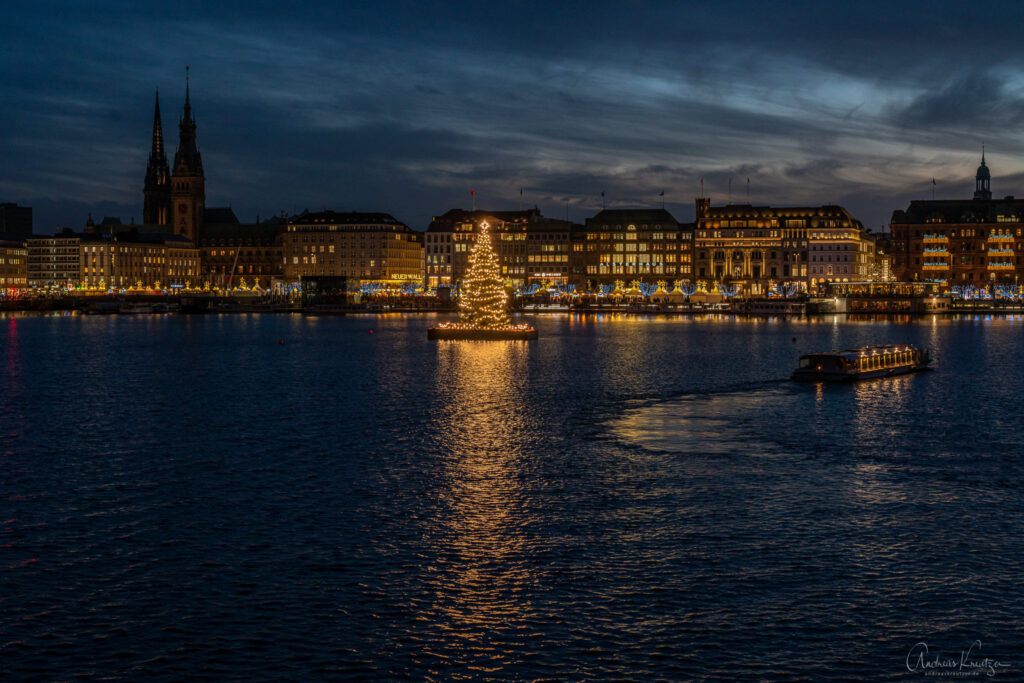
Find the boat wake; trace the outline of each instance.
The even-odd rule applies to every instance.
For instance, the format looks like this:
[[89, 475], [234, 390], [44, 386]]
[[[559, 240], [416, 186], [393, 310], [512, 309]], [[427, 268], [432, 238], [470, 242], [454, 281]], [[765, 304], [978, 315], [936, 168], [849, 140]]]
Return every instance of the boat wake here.
[[691, 394], [629, 408], [606, 423], [608, 431], [613, 438], [645, 449], [690, 454], [720, 454], [773, 455], [782, 453], [783, 449], [770, 435], [763, 432], [766, 415], [771, 421], [777, 416], [780, 429], [798, 410], [799, 405], [807, 395], [784, 379], [760, 382], [755, 389], [749, 387], [708, 394]]

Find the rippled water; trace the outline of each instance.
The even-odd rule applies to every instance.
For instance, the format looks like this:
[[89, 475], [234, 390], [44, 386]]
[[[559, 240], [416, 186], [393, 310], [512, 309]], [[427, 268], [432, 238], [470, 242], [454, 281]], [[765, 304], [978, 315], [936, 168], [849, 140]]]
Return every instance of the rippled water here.
[[[8, 678], [170, 680], [198, 674], [246, 679], [407, 678], [838, 680], [908, 678], [907, 654], [918, 641], [950, 657], [980, 639], [981, 653], [1009, 664], [996, 678], [1024, 678], [1021, 371], [1024, 319], [972, 317], [895, 322], [540, 317], [537, 342], [427, 342], [428, 317], [210, 316], [202, 317], [19, 317], [0, 320], [0, 567], [0, 668]], [[785, 380], [801, 352], [880, 342], [913, 342], [933, 349], [936, 372], [844, 386], [796, 385]]]

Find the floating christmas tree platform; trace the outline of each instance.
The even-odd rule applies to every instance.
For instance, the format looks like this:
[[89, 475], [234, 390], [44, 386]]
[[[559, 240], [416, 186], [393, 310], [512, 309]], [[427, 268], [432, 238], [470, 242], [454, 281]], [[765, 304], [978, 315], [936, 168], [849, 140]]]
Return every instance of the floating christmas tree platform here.
[[469, 255], [469, 264], [463, 284], [459, 305], [460, 319], [455, 323], [446, 323], [428, 329], [428, 339], [469, 340], [528, 340], [537, 338], [537, 332], [531, 325], [511, 323], [508, 312], [508, 300], [497, 257], [492, 247], [488, 222], [480, 224], [480, 234]]

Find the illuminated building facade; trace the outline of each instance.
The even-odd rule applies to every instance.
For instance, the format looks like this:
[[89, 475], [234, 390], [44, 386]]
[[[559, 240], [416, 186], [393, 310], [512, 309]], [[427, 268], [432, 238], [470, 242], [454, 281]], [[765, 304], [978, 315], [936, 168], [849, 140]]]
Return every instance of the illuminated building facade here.
[[992, 199], [990, 187], [990, 172], [983, 158], [977, 172], [974, 198], [962, 200], [928, 200], [912, 201], [907, 210], [894, 211], [890, 227], [892, 238], [892, 268], [897, 278], [904, 281], [930, 281], [949, 285], [985, 287], [990, 284], [1020, 285], [1024, 271], [1022, 256], [1024, 252], [1024, 201], [1008, 196], [1002, 199]]
[[90, 222], [86, 232], [75, 233], [67, 229], [53, 236], [35, 236], [27, 241], [28, 266], [27, 270], [28, 286], [44, 290], [69, 290], [81, 287], [97, 289], [125, 289], [140, 286], [147, 288], [199, 287], [200, 261], [199, 252], [192, 243], [180, 236], [168, 233], [140, 233], [137, 226], [126, 226], [108, 219], [100, 230]]
[[670, 289], [676, 279], [688, 283], [694, 278], [693, 263], [694, 225], [680, 223], [665, 209], [607, 209], [586, 220], [585, 237], [572, 245], [573, 253], [582, 265], [580, 287], [591, 290], [600, 285], [609, 285], [621, 281], [627, 285], [635, 281], [653, 283], [664, 280]]
[[0, 292], [9, 292], [26, 288], [28, 284], [28, 251], [23, 243], [15, 241], [0, 241]]
[[28, 256], [28, 287], [36, 289], [53, 291], [72, 289], [80, 284], [80, 244], [82, 235], [65, 228], [63, 231], [52, 236], [33, 236], [26, 241]]
[[270, 290], [276, 281], [284, 277], [282, 237], [286, 222], [281, 217], [251, 224], [241, 224], [231, 208], [205, 209], [203, 225], [198, 244], [201, 253], [203, 285], [208, 282], [212, 288], [227, 289], [240, 287]]
[[140, 233], [133, 228], [116, 233], [111, 238], [104, 234], [84, 235], [80, 243], [80, 282], [83, 287], [95, 289], [126, 289], [140, 286], [145, 289], [196, 288], [200, 286], [200, 261], [199, 250], [182, 236], [168, 233]]
[[527, 224], [526, 235], [526, 270], [525, 284], [556, 285], [568, 285], [572, 278], [571, 266], [572, 252], [572, 236], [579, 233], [583, 227], [564, 220], [539, 218]]
[[873, 270], [874, 240], [864, 229], [861, 223], [840, 206], [828, 205], [817, 207], [786, 207], [754, 206], [747, 204], [712, 207], [708, 198], [697, 200], [697, 225], [695, 243], [697, 279], [736, 285], [743, 294], [758, 295], [767, 293], [773, 284], [793, 284], [802, 289], [816, 290], [831, 282], [868, 281]]
[[285, 278], [291, 282], [298, 282], [304, 277], [327, 276], [344, 276], [354, 281], [396, 286], [411, 282], [419, 284], [423, 279], [423, 246], [422, 235], [386, 213], [343, 213], [325, 211], [313, 213], [306, 212], [288, 220], [282, 235], [283, 267]]
[[488, 222], [493, 247], [507, 285], [520, 286], [530, 283], [565, 284], [570, 278], [571, 239], [574, 231], [580, 228], [570, 222], [545, 218], [537, 208], [520, 211], [494, 211], [453, 209], [433, 219], [424, 236], [424, 281], [427, 288], [456, 285], [463, 280], [468, 264], [468, 255], [483, 222]]

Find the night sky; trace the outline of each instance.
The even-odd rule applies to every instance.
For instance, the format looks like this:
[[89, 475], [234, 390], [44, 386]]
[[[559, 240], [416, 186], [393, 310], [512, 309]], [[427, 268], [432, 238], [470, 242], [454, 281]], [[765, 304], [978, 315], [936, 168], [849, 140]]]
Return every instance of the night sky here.
[[748, 176], [751, 202], [778, 205], [840, 203], [875, 231], [913, 198], [930, 198], [934, 176], [937, 198], [970, 198], [982, 142], [986, 143], [994, 196], [1023, 195], [1024, 5], [961, 3], [710, 3], [636, 2], [526, 3], [331, 3], [159, 3], [12, 3], [3, 13], [0, 199], [34, 206], [36, 233], [50, 232], [58, 224], [81, 229], [88, 213], [141, 219], [143, 181], [150, 142], [154, 90], [159, 87], [169, 157], [174, 158], [186, 63], [192, 67], [192, 100], [205, 167], [207, 206], [232, 206], [243, 221], [306, 208], [389, 212], [419, 231], [447, 208], [470, 206], [470, 189], [476, 189], [478, 208], [508, 209], [537, 204], [546, 215], [582, 220], [600, 208], [602, 189], [610, 206], [658, 206], [664, 189], [667, 208], [682, 220], [691, 220], [701, 176], [714, 204], [727, 202], [730, 176], [733, 201], [745, 201]]

